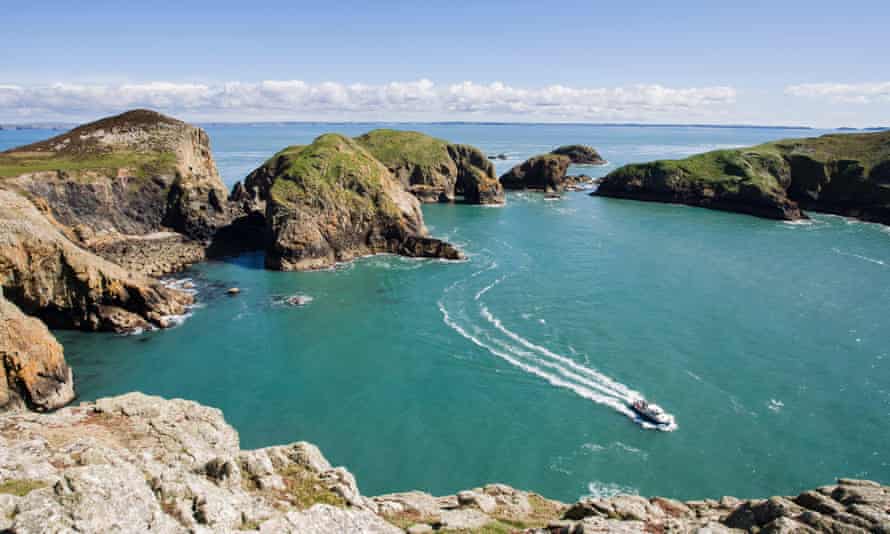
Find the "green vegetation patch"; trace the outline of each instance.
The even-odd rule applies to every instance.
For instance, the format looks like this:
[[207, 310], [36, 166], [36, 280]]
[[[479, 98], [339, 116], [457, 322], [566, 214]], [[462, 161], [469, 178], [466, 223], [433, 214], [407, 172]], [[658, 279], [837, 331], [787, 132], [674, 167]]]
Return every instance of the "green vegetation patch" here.
[[342, 496], [333, 492], [324, 485], [316, 473], [300, 465], [291, 465], [280, 473], [285, 483], [287, 496], [290, 501], [300, 509], [306, 509], [315, 504], [326, 504], [339, 507], [346, 507], [347, 503]]
[[388, 129], [377, 129], [355, 139], [364, 147], [376, 158], [389, 168], [393, 168], [409, 166], [418, 166], [434, 168], [449, 164], [448, 142], [419, 132]]
[[0, 482], [0, 494], [9, 494], [20, 497], [24, 497], [32, 491], [46, 487], [47, 483], [38, 480], [22, 479], [14, 479], [3, 482]]
[[129, 169], [129, 174], [139, 177], [145, 177], [175, 173], [176, 157], [173, 152], [148, 153], [128, 151], [112, 151], [100, 153], [76, 154], [58, 154], [53, 152], [33, 151], [0, 152], [0, 178], [7, 178], [29, 173], [45, 171], [64, 171], [76, 178], [83, 175], [87, 171], [94, 171], [106, 174], [116, 174], [119, 169]]
[[384, 181], [389, 179], [389, 171], [354, 140], [338, 134], [326, 134], [316, 138], [312, 145], [288, 147], [277, 154], [266, 165], [271, 165], [275, 171], [276, 177], [270, 190], [270, 197], [280, 203], [316, 208], [320, 210], [331, 208], [341, 209], [345, 208], [364, 213], [380, 210], [394, 217], [399, 215], [399, 209], [385, 193]]

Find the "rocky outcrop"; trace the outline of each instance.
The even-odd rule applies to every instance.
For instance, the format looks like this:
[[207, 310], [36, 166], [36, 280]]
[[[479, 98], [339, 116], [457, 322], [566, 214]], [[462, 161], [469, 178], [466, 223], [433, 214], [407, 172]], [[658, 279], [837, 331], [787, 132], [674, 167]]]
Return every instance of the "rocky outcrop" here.
[[70, 402], [74, 397], [72, 370], [66, 365], [62, 347], [41, 321], [25, 315], [13, 304], [6, 300], [0, 291], [0, 412], [24, 407], [39, 411], [56, 409]]
[[343, 467], [332, 467], [316, 446], [303, 442], [254, 450], [240, 450], [237, 433], [225, 422], [220, 411], [185, 400], [169, 400], [133, 393], [44, 414], [19, 412], [0, 414], [0, 530], [24, 534], [49, 531], [106, 532], [288, 532], [311, 533], [348, 532], [378, 533], [467, 532], [506, 532], [578, 534], [590, 532], [831, 533], [885, 533], [890, 531], [890, 488], [871, 481], [846, 479], [790, 497], [742, 500], [730, 497], [684, 502], [666, 498], [623, 495], [607, 498], [583, 498], [571, 506], [501, 484], [492, 484], [440, 497], [417, 491], [368, 498], [362, 495], [353, 475]]
[[249, 176], [244, 185], [237, 185], [230, 199], [251, 214], [261, 214], [265, 221], [266, 266], [278, 270], [302, 270], [324, 268], [362, 256], [379, 253], [393, 253], [411, 256], [459, 259], [463, 256], [450, 244], [428, 237], [418, 200], [406, 190], [390, 171], [355, 140], [336, 134], [326, 134], [317, 138], [311, 145], [288, 147], [277, 154]]
[[552, 154], [568, 156], [572, 164], [581, 165], [602, 165], [607, 163], [594, 148], [586, 145], [567, 145], [559, 147], [551, 152]]
[[170, 316], [182, 314], [192, 299], [189, 295], [163, 287], [155, 280], [128, 271], [77, 246], [64, 235], [47, 210], [42, 213], [23, 196], [0, 189], [0, 284], [6, 297], [26, 313], [41, 318], [51, 327], [91, 330], [129, 331], [154, 327], [168, 326]]
[[524, 189], [551, 192], [559, 192], [563, 190], [566, 173], [571, 162], [568, 156], [552, 154], [545, 154], [530, 158], [521, 164], [514, 167], [509, 171], [501, 176], [500, 180], [505, 189], [520, 190]]
[[802, 210], [822, 211], [890, 225], [890, 132], [877, 132], [862, 134], [839, 134], [803, 139], [785, 140], [743, 149], [714, 151], [681, 160], [666, 160], [624, 166], [606, 176], [595, 194], [599, 196], [677, 203], [745, 213], [775, 219], [794, 220], [807, 217]]
[[504, 202], [503, 190], [495, 175], [494, 166], [480, 150], [470, 145], [453, 144], [418, 132], [386, 129], [377, 129], [356, 138], [357, 142], [387, 167], [405, 188], [424, 202], [453, 202], [458, 195], [467, 203], [480, 204], [498, 204]]

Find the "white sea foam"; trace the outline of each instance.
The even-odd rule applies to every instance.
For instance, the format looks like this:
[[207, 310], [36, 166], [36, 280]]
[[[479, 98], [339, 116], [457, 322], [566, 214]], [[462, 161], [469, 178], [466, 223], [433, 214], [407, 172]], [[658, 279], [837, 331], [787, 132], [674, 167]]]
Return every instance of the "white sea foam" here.
[[638, 490], [630, 486], [627, 486], [614, 483], [595, 481], [588, 482], [588, 494], [583, 497], [587, 497], [597, 499], [602, 499], [614, 497], [620, 495], [638, 495]]
[[776, 413], [778, 413], [784, 407], [784, 403], [782, 401], [774, 399], [770, 399], [768, 405], [768, 409]]
[[886, 266], [888, 264], [883, 260], [877, 259], [862, 255], [853, 253], [845, 252], [837, 248], [832, 248], [832, 251], [840, 255], [856, 258], [865, 261], [882, 266]]

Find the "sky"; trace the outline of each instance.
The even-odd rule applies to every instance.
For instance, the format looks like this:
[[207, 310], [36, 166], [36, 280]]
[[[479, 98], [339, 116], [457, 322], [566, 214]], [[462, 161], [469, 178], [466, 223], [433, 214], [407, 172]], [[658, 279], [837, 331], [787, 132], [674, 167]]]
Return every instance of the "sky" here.
[[370, 121], [623, 122], [790, 125], [824, 127], [890, 126], [890, 1], [833, 0], [715, 1], [489, 1], [259, 1], [30, 1], [0, 0], [0, 122], [81, 121], [144, 106], [192, 121], [277, 121], [300, 120]]

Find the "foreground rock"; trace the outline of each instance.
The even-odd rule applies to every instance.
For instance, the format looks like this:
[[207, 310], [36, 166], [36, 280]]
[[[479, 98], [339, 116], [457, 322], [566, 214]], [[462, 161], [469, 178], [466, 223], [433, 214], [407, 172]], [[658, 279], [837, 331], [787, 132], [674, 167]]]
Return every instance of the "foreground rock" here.
[[65, 361], [62, 347], [41, 321], [25, 315], [13, 304], [7, 301], [0, 291], [0, 412], [24, 407], [39, 411], [55, 410], [74, 399], [73, 375]]
[[797, 496], [747, 500], [731, 498], [683, 502], [659, 497], [619, 496], [601, 499], [585, 498], [569, 506], [498, 483], [439, 497], [418, 491], [367, 498], [361, 494], [352, 473], [341, 467], [333, 468], [315, 446], [304, 442], [247, 451], [239, 449], [237, 433], [225, 422], [220, 411], [188, 401], [164, 399], [133, 393], [44, 414], [21, 412], [0, 415], [0, 530], [22, 534], [36, 532], [222, 532], [239, 531], [322, 533], [337, 532], [389, 533], [406, 532], [533, 532], [538, 533], [641, 532], [890, 533], [890, 488], [870, 481], [840, 479], [837, 484], [806, 491]]
[[0, 189], [0, 284], [7, 299], [13, 302], [25, 313], [39, 317], [52, 327], [122, 332], [168, 325], [169, 317], [184, 313], [193, 299], [187, 294], [165, 288], [153, 279], [132, 273], [77, 246], [64, 235], [48, 210], [42, 213], [27, 199], [15, 193]]
[[249, 176], [243, 185], [237, 185], [232, 196], [233, 201], [243, 206], [245, 212], [265, 219], [266, 267], [279, 270], [304, 270], [330, 267], [336, 263], [371, 254], [392, 253], [415, 257], [462, 259], [462, 254], [450, 244], [428, 237], [418, 200], [406, 190], [385, 166], [354, 140], [337, 134], [324, 134], [310, 145], [288, 147], [277, 154]]
[[501, 176], [500, 180], [505, 189], [516, 190], [533, 190], [553, 193], [562, 191], [567, 170], [571, 162], [568, 156], [552, 154], [545, 154], [530, 158], [521, 164], [514, 167], [509, 171]]
[[595, 195], [630, 199], [677, 203], [738, 212], [775, 219], [794, 220], [807, 217], [801, 209], [832, 213], [890, 225], [890, 131], [859, 134], [837, 134], [811, 138], [785, 140], [742, 149], [713, 151], [681, 160], [661, 160], [649, 163], [624, 166], [606, 176]]
[[458, 195], [466, 202], [476, 204], [499, 204], [504, 202], [503, 189], [495, 174], [493, 165], [481, 151], [470, 145], [453, 144], [418, 132], [386, 129], [377, 129], [355, 138], [368, 152], [385, 165], [405, 188], [424, 202], [453, 202]]
[[554, 154], [567, 156], [572, 164], [581, 165], [602, 165], [607, 163], [594, 148], [586, 145], [566, 145], [557, 148], [550, 153]]

